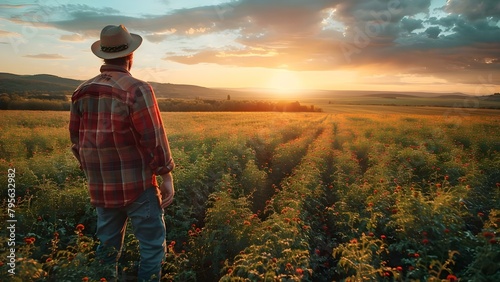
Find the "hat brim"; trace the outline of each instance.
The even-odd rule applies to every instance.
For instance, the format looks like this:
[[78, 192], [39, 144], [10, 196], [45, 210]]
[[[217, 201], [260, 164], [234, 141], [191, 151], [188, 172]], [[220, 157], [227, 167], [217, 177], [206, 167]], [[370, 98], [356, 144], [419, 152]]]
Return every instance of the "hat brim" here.
[[132, 41], [128, 43], [128, 48], [122, 51], [116, 52], [103, 52], [101, 49], [100, 40], [97, 41], [92, 44], [91, 47], [92, 52], [98, 57], [104, 59], [112, 59], [124, 57], [132, 53], [141, 45], [142, 41], [143, 40], [141, 36], [136, 34], [131, 33]]

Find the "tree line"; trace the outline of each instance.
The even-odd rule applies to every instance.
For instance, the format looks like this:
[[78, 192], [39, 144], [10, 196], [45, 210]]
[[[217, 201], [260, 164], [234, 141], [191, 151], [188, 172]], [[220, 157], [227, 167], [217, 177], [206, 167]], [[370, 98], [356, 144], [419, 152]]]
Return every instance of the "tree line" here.
[[[236, 100], [218, 100], [196, 99], [159, 99], [158, 104], [161, 111], [172, 112], [215, 112], [219, 111], [226, 112], [319, 112], [323, 111], [313, 105], [308, 106], [300, 104], [298, 101], [292, 102], [278, 101], [280, 102], [262, 101]], [[57, 111], [68, 111], [70, 108], [70, 102], [67, 96], [56, 97], [50, 96], [23, 97], [16, 95], [0, 94], [0, 110], [34, 110]]]

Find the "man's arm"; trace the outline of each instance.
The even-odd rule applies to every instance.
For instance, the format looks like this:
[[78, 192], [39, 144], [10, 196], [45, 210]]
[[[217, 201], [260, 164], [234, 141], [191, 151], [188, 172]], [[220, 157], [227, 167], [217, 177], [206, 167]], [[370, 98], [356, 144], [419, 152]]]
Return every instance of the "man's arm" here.
[[165, 208], [170, 205], [173, 201], [174, 195], [175, 195], [175, 191], [173, 183], [173, 178], [171, 173], [166, 174], [162, 175], [163, 182], [160, 186], [160, 188], [162, 199], [161, 204], [161, 208]]
[[135, 102], [132, 107], [131, 119], [135, 129], [140, 136], [139, 143], [140, 141], [141, 146], [145, 147], [152, 156], [152, 160], [149, 165], [155, 175], [164, 175], [169, 173], [174, 169], [175, 165], [171, 153], [167, 137], [163, 127], [163, 123], [155, 96], [152, 87], [145, 83], [136, 89], [135, 98], [136, 96]]
[[70, 120], [69, 125], [70, 139], [72, 144], [71, 149], [72, 152], [75, 157], [78, 161], [80, 165], [80, 169], [82, 169], [81, 161], [79, 153], [79, 138], [80, 116], [76, 111], [76, 107], [72, 101], [70, 108]]

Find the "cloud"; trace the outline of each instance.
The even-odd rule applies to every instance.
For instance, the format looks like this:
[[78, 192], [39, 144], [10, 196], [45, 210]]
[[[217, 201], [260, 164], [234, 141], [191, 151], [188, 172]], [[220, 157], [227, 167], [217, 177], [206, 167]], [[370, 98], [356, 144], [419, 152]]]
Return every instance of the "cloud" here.
[[25, 55], [24, 57], [28, 58], [39, 59], [49, 59], [54, 60], [69, 59], [61, 55], [57, 54], [37, 54], [35, 55]]
[[[166, 59], [186, 64], [207, 63], [242, 66], [260, 66], [274, 68], [284, 66], [294, 70], [321, 70], [356, 69], [381, 70], [394, 73], [413, 73], [443, 77], [450, 81], [477, 83], [477, 77], [500, 70], [499, 65], [485, 62], [497, 62], [500, 58], [500, 28], [492, 10], [481, 14], [477, 11], [474, 15], [487, 15], [492, 17], [475, 17], [471, 21], [471, 14], [461, 15], [462, 11], [451, 1], [442, 9], [451, 14], [435, 17], [430, 16], [430, 0], [408, 1], [298, 1], [290, 1], [290, 5], [279, 5], [281, 1], [240, 1], [223, 9], [223, 20], [216, 22], [217, 28], [237, 30], [240, 35], [236, 41], [244, 46], [238, 50], [207, 50], [203, 49], [180, 56], [171, 56]], [[322, 24], [327, 10], [333, 11], [331, 18], [344, 26], [344, 30], [326, 30]], [[254, 54], [255, 47], [267, 50], [268, 57]], [[192, 10], [177, 11], [188, 19]], [[489, 5], [481, 6], [492, 8], [497, 1], [490, 1]], [[176, 28], [182, 29], [184, 23], [178, 22]], [[493, 78], [495, 82], [500, 83], [500, 78]], [[197, 24], [205, 27], [209, 22]], [[227, 56], [228, 52], [239, 56]]]
[[0, 37], [10, 37], [14, 36], [17, 37], [20, 35], [17, 33], [1, 30], [0, 31]]
[[[441, 7], [431, 10], [431, 0], [344, 0], [240, 0], [218, 4], [169, 11], [162, 15], [137, 16], [123, 15], [115, 8], [97, 8], [86, 5], [64, 5], [42, 9], [44, 20], [35, 24], [67, 31], [72, 34], [61, 36], [60, 40], [73, 41], [98, 37], [102, 27], [108, 24], [124, 24], [130, 31], [140, 33], [147, 40], [154, 43], [166, 41], [175, 42], [178, 50], [170, 48], [163, 59], [186, 64], [210, 63], [224, 65], [251, 67], [286, 68], [292, 70], [329, 70], [350, 69], [375, 72], [382, 71], [395, 75], [409, 73], [440, 77], [452, 82], [477, 81], [477, 77], [500, 72], [500, 7], [498, 0], [449, 0]], [[17, 16], [10, 19], [25, 23], [30, 17]], [[215, 47], [205, 43], [207, 38], [213, 38]], [[231, 42], [226, 38], [223, 34], [231, 34]], [[186, 42], [193, 43], [185, 50]], [[492, 78], [500, 83], [500, 78]], [[52, 14], [45, 15], [48, 9]]]
[[471, 20], [475, 20], [482, 19], [488, 17], [500, 18], [500, 2], [497, 0], [448, 0], [446, 11], [456, 14], [461, 14], [465, 16]]
[[80, 42], [85, 40], [84, 36], [81, 35], [81, 34], [73, 33], [75, 34], [66, 35], [62, 35], [60, 38], [60, 40], [65, 41], [76, 42]]
[[442, 30], [438, 27], [437, 26], [433, 26], [426, 29], [425, 32], [429, 38], [436, 39], [437, 39]]
[[16, 5], [12, 4], [0, 4], [0, 9], [18, 9], [23, 8], [27, 6], [29, 5], [20, 4]]
[[401, 29], [409, 33], [410, 33], [417, 29], [423, 28], [423, 20], [418, 20], [413, 18], [405, 17], [401, 19], [400, 23], [401, 25]]

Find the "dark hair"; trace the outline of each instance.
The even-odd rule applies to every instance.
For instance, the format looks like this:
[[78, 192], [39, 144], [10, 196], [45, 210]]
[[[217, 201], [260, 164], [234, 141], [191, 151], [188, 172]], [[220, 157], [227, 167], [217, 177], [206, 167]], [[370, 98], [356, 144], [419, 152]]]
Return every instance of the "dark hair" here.
[[118, 58], [110, 59], [104, 59], [104, 63], [107, 64], [114, 65], [118, 65], [122, 66], [123, 65], [127, 65], [127, 62], [132, 59], [133, 55], [133, 53], [132, 53], [128, 55], [127, 56]]

